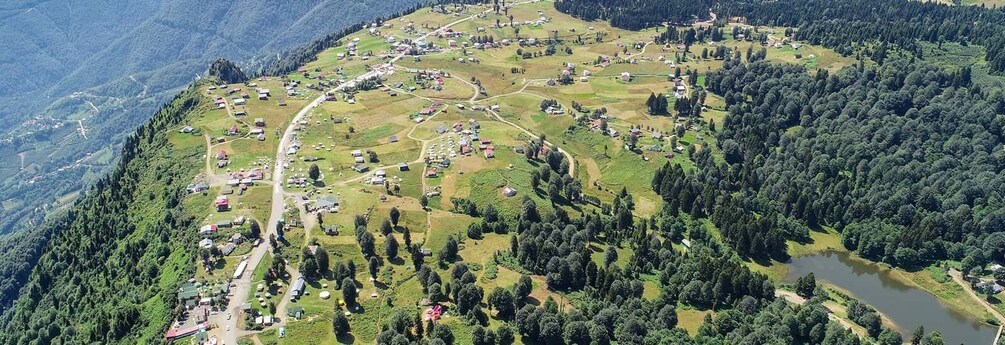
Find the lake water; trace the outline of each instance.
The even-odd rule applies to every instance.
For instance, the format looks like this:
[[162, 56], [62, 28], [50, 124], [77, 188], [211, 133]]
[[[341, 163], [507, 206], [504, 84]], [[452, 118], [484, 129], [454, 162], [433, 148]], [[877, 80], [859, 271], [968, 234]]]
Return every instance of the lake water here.
[[856, 298], [874, 307], [893, 321], [900, 332], [909, 340], [910, 335], [919, 325], [923, 325], [927, 331], [939, 330], [946, 344], [992, 344], [997, 328], [979, 322], [951, 309], [939, 302], [937, 298], [926, 291], [893, 278], [890, 271], [874, 263], [843, 252], [826, 252], [815, 255], [793, 258], [787, 280], [792, 283], [799, 277], [812, 272], [818, 280], [825, 281], [851, 293]]

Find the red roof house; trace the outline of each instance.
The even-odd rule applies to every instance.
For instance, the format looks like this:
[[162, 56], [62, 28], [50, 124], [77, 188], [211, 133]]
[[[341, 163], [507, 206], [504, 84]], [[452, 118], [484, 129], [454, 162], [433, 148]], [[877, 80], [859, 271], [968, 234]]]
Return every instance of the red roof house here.
[[229, 209], [229, 199], [225, 196], [220, 196], [216, 198], [215, 204], [216, 206], [218, 211], [225, 211]]
[[173, 328], [168, 330], [165, 334], [166, 340], [173, 340], [177, 338], [183, 337], [194, 334], [201, 330], [208, 329], [209, 327], [208, 323], [200, 323], [187, 328], [175, 329]]

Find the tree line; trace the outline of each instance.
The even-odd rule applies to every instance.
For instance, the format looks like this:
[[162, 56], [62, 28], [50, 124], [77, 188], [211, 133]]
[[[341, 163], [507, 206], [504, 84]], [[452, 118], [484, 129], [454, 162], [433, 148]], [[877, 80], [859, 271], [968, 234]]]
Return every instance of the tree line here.
[[[895, 51], [918, 57], [924, 57], [919, 41], [941, 44], [945, 42], [982, 45], [985, 49], [985, 57], [992, 72], [1005, 72], [1005, 12], [983, 6], [950, 6], [933, 2], [890, 0], [862, 0], [840, 1], [818, 0], [744, 1], [738, 0], [716, 1], [665, 1], [646, 0], [629, 2], [611, 0], [597, 1], [575, 0], [562, 0], [555, 3], [556, 10], [586, 20], [609, 20], [612, 26], [632, 30], [658, 26], [665, 22], [675, 25], [684, 25], [709, 19], [709, 10], [717, 14], [716, 25], [722, 25], [729, 18], [739, 18], [752, 25], [779, 26], [796, 28], [785, 32], [787, 37], [834, 49], [846, 56], [861, 53], [881, 63]], [[695, 39], [696, 30], [688, 28], [679, 33], [658, 35], [657, 42], [666, 43], [675, 42], [688, 45]], [[712, 29], [712, 34], [721, 37], [722, 33]], [[745, 33], [746, 38], [753, 39], [749, 33]], [[764, 35], [759, 35], [758, 40], [764, 40]]]
[[[124, 142], [120, 162], [111, 174], [97, 181], [75, 204], [61, 220], [50, 224], [53, 236], [28, 278], [14, 306], [3, 313], [0, 343], [11, 344], [46, 343], [137, 343], [158, 341], [178, 312], [176, 295], [183, 278], [192, 276], [196, 241], [195, 220], [185, 209], [182, 199], [187, 195], [185, 189], [201, 163], [202, 151], [197, 147], [177, 151], [168, 143], [167, 132], [184, 121], [185, 117], [207, 105], [196, 84], [180, 94]], [[150, 313], [151, 306], [159, 312]]]

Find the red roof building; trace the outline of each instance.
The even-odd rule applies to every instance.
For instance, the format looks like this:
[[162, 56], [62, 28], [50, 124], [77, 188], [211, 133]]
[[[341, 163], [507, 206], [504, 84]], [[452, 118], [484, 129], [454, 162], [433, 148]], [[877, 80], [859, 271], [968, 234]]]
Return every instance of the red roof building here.
[[229, 209], [229, 199], [225, 196], [220, 196], [216, 199], [215, 204], [216, 206], [218, 211], [225, 211]]
[[165, 334], [166, 340], [172, 340], [194, 334], [201, 330], [208, 329], [209, 326], [208, 323], [200, 323], [187, 328], [175, 329], [169, 329]]

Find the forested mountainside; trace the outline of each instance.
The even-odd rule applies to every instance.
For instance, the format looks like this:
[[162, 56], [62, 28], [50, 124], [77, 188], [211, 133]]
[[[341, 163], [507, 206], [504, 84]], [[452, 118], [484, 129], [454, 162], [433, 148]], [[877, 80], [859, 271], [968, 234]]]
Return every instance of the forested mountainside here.
[[614, 1], [560, 0], [555, 3], [558, 10], [585, 19], [609, 19], [614, 26], [630, 29], [640, 29], [666, 22], [683, 23], [708, 19], [709, 9], [721, 20], [741, 18], [748, 24], [791, 27], [796, 29], [794, 38], [814, 44], [822, 44], [846, 55], [864, 52], [877, 61], [882, 62], [889, 50], [902, 49], [919, 56], [923, 53], [918, 41], [935, 43], [950, 42], [983, 45], [986, 50], [986, 59], [992, 71], [1005, 71], [1005, 13], [982, 6], [949, 6], [932, 1], [868, 0], [833, 1], [829, 0], [764, 0], [742, 1], [737, 0], [715, 1], [671, 1], [669, 7], [666, 1]]
[[[819, 26], [820, 43], [848, 54], [838, 69], [808, 69], [795, 47], [780, 64], [755, 42], [719, 27], [651, 35], [651, 31], [625, 31], [555, 13], [555, 9], [632, 28], [656, 25], [647, 18], [676, 23], [710, 20], [709, 7], [723, 19], [746, 7], [753, 22], [790, 11], [771, 2], [688, 3], [664, 8], [657, 2], [562, 2], [527, 2], [528, 9], [453, 6], [415, 12], [415, 25], [352, 26], [269, 60], [245, 64], [271, 76], [256, 82], [290, 88], [291, 98], [314, 107], [294, 133], [299, 141], [331, 144], [336, 150], [296, 145], [286, 156], [290, 171], [307, 171], [313, 184], [275, 179], [297, 211], [323, 194], [341, 202], [335, 212], [265, 214], [263, 200], [236, 199], [259, 217], [283, 216], [269, 240], [257, 245], [268, 260], [232, 286], [247, 292], [260, 281], [265, 295], [245, 311], [210, 297], [213, 310], [234, 311], [235, 330], [263, 343], [350, 342], [507, 345], [515, 342], [549, 344], [792, 344], [902, 344], [902, 329], [888, 328], [875, 310], [815, 281], [812, 274], [785, 285], [760, 263], [785, 258], [792, 241], [807, 244], [812, 230], [841, 231], [844, 246], [872, 260], [913, 268], [948, 258], [973, 267], [1005, 258], [1005, 214], [1002, 210], [1005, 102], [1000, 85], [975, 82], [971, 66], [940, 66], [924, 60], [923, 43], [876, 34], [855, 36]], [[237, 121], [232, 103], [271, 107], [270, 126], [300, 112], [263, 97], [218, 96], [237, 85], [218, 88], [197, 80], [124, 140], [118, 163], [60, 216], [0, 243], [0, 249], [24, 252], [27, 264], [0, 260], [0, 309], [0, 338], [2, 344], [95, 343], [160, 343], [172, 320], [185, 313], [178, 300], [178, 286], [189, 278], [206, 283], [195, 269], [218, 270], [226, 280], [234, 268], [209, 263], [240, 259], [245, 253], [222, 254], [214, 245], [232, 234], [205, 237], [210, 246], [196, 250], [200, 225], [231, 224], [229, 208], [209, 208], [213, 195], [228, 196], [235, 190], [221, 182], [189, 197], [185, 189], [201, 171], [213, 176], [210, 139]], [[450, 47], [449, 38], [418, 32], [466, 18], [467, 29], [505, 35], [513, 29], [498, 26], [510, 12], [539, 21], [525, 27], [597, 30], [595, 42], [552, 40], [476, 49]], [[373, 52], [418, 51], [420, 45], [443, 52], [397, 60], [409, 72], [378, 76], [319, 105], [306, 101], [325, 94], [297, 87], [302, 83], [338, 83], [319, 75], [324, 70], [346, 78], [373, 70], [376, 59], [355, 59], [340, 45], [350, 31]], [[439, 138], [454, 153], [453, 140], [468, 121], [485, 154], [432, 161], [422, 152]], [[263, 135], [246, 146], [224, 144], [218, 172], [247, 168], [238, 159], [271, 151], [272, 137]], [[446, 98], [416, 82], [430, 69], [453, 74], [444, 83], [473, 81]], [[308, 317], [262, 329], [255, 316], [284, 315], [288, 295]], [[346, 169], [350, 150], [365, 150], [371, 164], [388, 164], [369, 175]], [[696, 42], [716, 47], [711, 58], [680, 47], [673, 53], [645, 52], [653, 38], [667, 51]], [[248, 76], [233, 64], [220, 59], [207, 73], [237, 82]], [[555, 65], [567, 72], [561, 85], [531, 85], [528, 76], [551, 76]], [[606, 60], [595, 51], [630, 52], [642, 63]], [[777, 40], [812, 39], [812, 33], [770, 29]], [[652, 94], [643, 108], [647, 87], [683, 90], [671, 97]], [[192, 131], [196, 117], [214, 123], [182, 138], [167, 133]], [[448, 178], [465, 181], [466, 195], [443, 187]], [[609, 162], [592, 181], [586, 160]], [[925, 338], [923, 327], [914, 343], [941, 344], [938, 331]], [[898, 3], [913, 11], [944, 11], [946, 7]], [[456, 122], [455, 133], [423, 126], [442, 121]], [[619, 186], [611, 176], [637, 169], [652, 175], [626, 175]], [[211, 320], [216, 333], [232, 335], [230, 326]], [[392, 46], [388, 36], [429, 38], [423, 44], [405, 38]], [[804, 30], [827, 18], [805, 17]], [[959, 43], [989, 42], [966, 36], [954, 36]], [[570, 95], [573, 87], [591, 88], [595, 93]], [[340, 291], [340, 298], [303, 291]], [[703, 65], [680, 72], [689, 59]], [[129, 124], [120, 120], [115, 127], [131, 133]], [[383, 179], [390, 169], [398, 188]], [[509, 72], [491, 62], [506, 60]], [[134, 82], [103, 86], [108, 91]], [[990, 64], [977, 66], [985, 78]], [[511, 96], [498, 91], [519, 86]], [[208, 97], [220, 97], [222, 110]]]
[[680, 0], [658, 1], [634, 1], [602, 0], [598, 1], [562, 0], [555, 3], [556, 10], [587, 20], [609, 20], [612, 26], [635, 30], [669, 23], [675, 25], [681, 25], [710, 19], [711, 10], [719, 1], [702, 0], [696, 1]]
[[765, 1], [761, 3], [740, 3], [729, 10], [753, 23], [797, 27], [795, 38], [801, 40], [834, 48], [844, 54], [852, 54], [867, 48], [866, 52], [874, 61], [882, 62], [892, 49], [903, 49], [918, 57], [924, 57], [919, 42], [939, 43], [952, 42], [981, 45], [986, 49], [985, 58], [991, 70], [997, 72], [1005, 72], [1005, 13], [997, 9], [989, 9], [982, 6], [949, 6], [933, 2], [885, 0], [877, 1], [861, 0], [839, 1], [813, 0], [809, 1]]
[[18, 291], [27, 279], [39, 257], [44, 253], [52, 232], [58, 227], [55, 223], [61, 221], [63, 217], [56, 217], [51, 223], [5, 236], [3, 241], [0, 241], [0, 253], [11, 253], [0, 257], [0, 314], [4, 313], [18, 296]]
[[[713, 9], [721, 18], [741, 17], [750, 24], [794, 26], [793, 38], [834, 48], [844, 54], [866, 57], [882, 66], [829, 74], [824, 70], [811, 77], [802, 67], [739, 63], [739, 55], [721, 71], [708, 76], [708, 91], [725, 96], [730, 114], [718, 135], [728, 164], [722, 165], [709, 159], [701, 173], [688, 177], [669, 168], [653, 186], [666, 197], [672, 210], [712, 216], [738, 252], [745, 255], [772, 255], [784, 250], [784, 240], [804, 237], [805, 231], [789, 225], [789, 219], [801, 219], [813, 227], [825, 225], [849, 229], [844, 242], [867, 258], [910, 266], [945, 258], [964, 259], [976, 265], [1001, 256], [1000, 250], [984, 251], [1005, 241], [1005, 214], [1002, 210], [1002, 149], [1005, 102], [1000, 86], [971, 85], [972, 72], [970, 66], [949, 72], [925, 63], [921, 42], [979, 44], [985, 48], [987, 68], [997, 74], [1005, 65], [1004, 13], [978, 6], [949, 6], [924, 2], [887, 0], [813, 1], [722, 1]], [[630, 11], [626, 3], [593, 7], [592, 2], [565, 0], [556, 3], [556, 9], [586, 18], [607, 18]], [[627, 28], [653, 21], [642, 12]], [[780, 215], [753, 221], [752, 211]], [[678, 179], [691, 179], [694, 184], [677, 185]], [[914, 60], [884, 61], [910, 55]]]
[[278, 54], [350, 25], [402, 10], [417, 4], [417, 0], [367, 1], [247, 1], [239, 3], [184, 0], [161, 0], [123, 3], [88, 0], [69, 3], [42, 1], [22, 1], [0, 5], [0, 38], [6, 44], [0, 54], [0, 151], [0, 234], [13, 231], [19, 226], [40, 225], [46, 211], [68, 206], [76, 192], [104, 174], [115, 161], [119, 146], [127, 135], [144, 121], [216, 58], [223, 57], [244, 64], [264, 65], [275, 60]]
[[776, 214], [801, 220], [811, 227], [827, 225], [845, 229], [844, 240], [848, 248], [867, 258], [912, 267], [942, 259], [960, 260], [975, 254], [980, 263], [1002, 258], [1002, 237], [1005, 233], [1005, 213], [1002, 208], [1003, 124], [1000, 92], [990, 96], [969, 88], [969, 80], [923, 63], [895, 60], [877, 68], [847, 69], [830, 76], [825, 70], [811, 76], [801, 67], [775, 65], [764, 62], [744, 64], [732, 60], [722, 71], [708, 75], [708, 90], [723, 95], [731, 111], [718, 134], [726, 161], [701, 160], [702, 174], [686, 175], [669, 171], [655, 180], [653, 187], [682, 211], [710, 213], [732, 247], [746, 255], [784, 251], [784, 237], [798, 239], [799, 234], [765, 230], [752, 221], [739, 221], [735, 212], [756, 212], [773, 222]]
[[47, 343], [147, 343], [157, 341], [174, 314], [177, 287], [194, 271], [191, 265], [195, 232], [187, 231], [195, 220], [183, 212], [182, 198], [186, 195], [185, 187], [201, 166], [204, 149], [198, 146], [181, 147], [168, 144], [167, 132], [176, 127], [191, 113], [205, 110], [210, 105], [193, 85], [179, 95], [125, 141], [119, 163], [109, 176], [98, 180], [53, 227], [56, 231], [33, 270], [19, 300], [3, 314], [0, 344]]

